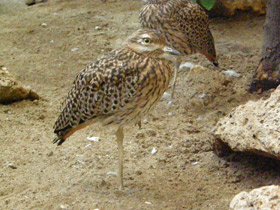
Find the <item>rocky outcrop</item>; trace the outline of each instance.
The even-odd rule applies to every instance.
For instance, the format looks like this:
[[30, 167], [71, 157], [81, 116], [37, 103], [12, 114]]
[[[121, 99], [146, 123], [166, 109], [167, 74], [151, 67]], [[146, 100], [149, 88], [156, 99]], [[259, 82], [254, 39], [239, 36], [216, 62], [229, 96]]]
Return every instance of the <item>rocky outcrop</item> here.
[[225, 16], [229, 17], [234, 15], [238, 10], [241, 11], [251, 11], [258, 14], [262, 14], [262, 15], [266, 13], [266, 4], [267, 0], [216, 0], [215, 6], [211, 9], [210, 14], [212, 16]]
[[20, 85], [18, 83], [11, 75], [8, 71], [5, 71], [0, 69], [0, 103], [5, 104], [11, 103], [17, 101], [23, 100], [24, 99], [28, 99], [32, 100], [39, 99], [39, 98], [38, 94], [37, 94], [28, 88], [23, 87]]
[[248, 193], [246, 192], [242, 192], [235, 196], [231, 202], [230, 205], [230, 210], [279, 210], [280, 208], [280, 190], [279, 186], [271, 185], [273, 186], [267, 186], [255, 189]]
[[[221, 142], [229, 146], [233, 151], [250, 152], [278, 159], [280, 159], [280, 87], [278, 87], [271, 95], [268, 99], [264, 100], [262, 99], [258, 101], [250, 101], [246, 104], [236, 108], [227, 116], [221, 119], [217, 124], [214, 133], [217, 139], [217, 142]], [[218, 150], [222, 150], [226, 147], [219, 147]]]

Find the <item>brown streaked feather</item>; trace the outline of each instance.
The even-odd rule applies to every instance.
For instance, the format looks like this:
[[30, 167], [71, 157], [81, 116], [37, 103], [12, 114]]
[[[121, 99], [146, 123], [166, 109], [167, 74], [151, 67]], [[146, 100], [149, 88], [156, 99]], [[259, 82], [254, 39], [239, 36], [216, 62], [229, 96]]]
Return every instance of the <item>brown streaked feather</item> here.
[[169, 45], [180, 52], [183, 55], [187, 55], [199, 52], [202, 54], [207, 55], [206, 57], [212, 62], [217, 62], [214, 40], [209, 27], [209, 23], [208, 16], [204, 10], [198, 5], [189, 0], [148, 0], [143, 6], [140, 11], [139, 18], [141, 24], [143, 28], [151, 28], [163, 33]]
[[[121, 48], [115, 50], [102, 57], [95, 62], [91, 63], [83, 70], [79, 73], [73, 83], [72, 88], [68, 94], [64, 102], [64, 107], [54, 126], [55, 132], [59, 138], [54, 139], [54, 143], [62, 144], [65, 140], [76, 131], [94, 122], [99, 121], [106, 125], [113, 124], [122, 125], [139, 121], [154, 105], [161, 97], [168, 86], [172, 73], [170, 65], [166, 60], [158, 58], [159, 53], [163, 53], [158, 49], [147, 51], [139, 52], [130, 47], [133, 43], [138, 43], [138, 39], [136, 35], [137, 40], [132, 37], [129, 40], [131, 45], [127, 43]], [[155, 39], [153, 44], [164, 47], [166, 44], [164, 39], [156, 33], [159, 37]], [[148, 33], [153, 34], [150, 30], [141, 30], [143, 34]]]

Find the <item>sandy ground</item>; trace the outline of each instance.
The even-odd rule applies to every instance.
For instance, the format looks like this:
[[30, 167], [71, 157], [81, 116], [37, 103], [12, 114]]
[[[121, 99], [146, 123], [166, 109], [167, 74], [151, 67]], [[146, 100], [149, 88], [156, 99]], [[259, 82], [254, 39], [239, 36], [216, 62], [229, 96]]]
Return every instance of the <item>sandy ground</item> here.
[[[232, 197], [241, 191], [271, 184], [280, 184], [279, 167], [276, 161], [257, 156], [234, 153], [222, 158], [213, 153], [213, 139], [211, 132], [218, 119], [226, 114], [233, 108], [250, 100], [255, 100], [262, 95], [249, 94], [247, 90], [258, 62], [262, 41], [262, 27], [265, 17], [252, 17], [244, 14], [232, 19], [213, 19], [211, 24], [219, 56], [220, 68], [216, 69], [203, 57], [199, 55], [190, 56], [184, 60], [210, 68], [196, 71], [183, 70], [179, 72], [179, 79], [172, 107], [167, 105], [168, 101], [161, 101], [153, 112], [146, 118], [142, 129], [128, 126], [125, 131], [124, 193], [118, 192], [117, 178], [109, 172], [116, 172], [118, 166], [117, 145], [115, 141], [115, 127], [104, 128], [96, 124], [76, 133], [61, 147], [51, 144], [54, 136], [52, 127], [59, 113], [59, 104], [68, 91], [75, 76], [84, 66], [117, 46], [132, 32], [139, 27], [138, 20], [139, 1], [128, 1], [118, 0], [105, 3], [95, 0], [72, 0], [46, 3], [28, 7], [21, 3], [13, 4], [9, 1], [0, 1], [0, 66], [5, 67], [24, 85], [28, 85], [43, 98], [38, 101], [24, 101], [7, 105], [0, 105], [0, 209], [7, 210], [51, 210], [55, 209], [92, 210], [164, 209], [177, 210], [181, 209], [196, 210], [227, 210]], [[231, 78], [224, 75], [221, 71], [231, 69], [242, 75], [238, 78]], [[101, 142], [89, 142], [87, 136], [97, 136], [101, 138]], [[158, 151], [155, 155], [150, 154], [154, 147]]]

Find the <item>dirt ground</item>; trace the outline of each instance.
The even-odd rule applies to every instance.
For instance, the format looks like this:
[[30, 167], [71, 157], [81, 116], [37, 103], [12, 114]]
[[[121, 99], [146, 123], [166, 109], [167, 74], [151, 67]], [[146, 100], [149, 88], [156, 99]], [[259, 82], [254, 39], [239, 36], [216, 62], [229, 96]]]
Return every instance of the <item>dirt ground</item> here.
[[[280, 183], [278, 163], [274, 160], [247, 154], [233, 153], [224, 157], [217, 157], [213, 151], [214, 138], [211, 133], [218, 119], [230, 112], [233, 108], [250, 100], [255, 100], [264, 95], [250, 94], [247, 90], [259, 60], [262, 41], [262, 26], [265, 18], [240, 14], [231, 19], [216, 18], [210, 21], [219, 56], [220, 68], [214, 68], [202, 55], [194, 55], [184, 59], [208, 68], [195, 71], [180, 70], [179, 79], [173, 106], [169, 106], [166, 100], [161, 101], [145, 120], [142, 129], [132, 126], [127, 126], [125, 132], [124, 193], [119, 193], [117, 178], [109, 172], [116, 172], [118, 167], [118, 156], [113, 127], [102, 127], [97, 124], [76, 133], [60, 148], [51, 143], [54, 136], [52, 127], [59, 113], [59, 105], [67, 93], [77, 73], [87, 64], [119, 45], [128, 35], [139, 27], [138, 20], [139, 1], [109, 1], [105, 3], [95, 0], [54, 1], [29, 7], [21, 3], [2, 0], [0, 4], [0, 66], [5, 67], [23, 84], [29, 86], [42, 97], [39, 101], [23, 101], [7, 105], [0, 105], [0, 210], [53, 210], [57, 209], [80, 210], [135, 210], [154, 209], [183, 210], [224, 210], [229, 209], [229, 204], [234, 195], [245, 190], [250, 190], [261, 186]], [[231, 69], [242, 75], [238, 78], [230, 78], [221, 72]], [[89, 142], [88, 136], [100, 136], [101, 142]], [[156, 155], [151, 153], [154, 147], [157, 151]]]

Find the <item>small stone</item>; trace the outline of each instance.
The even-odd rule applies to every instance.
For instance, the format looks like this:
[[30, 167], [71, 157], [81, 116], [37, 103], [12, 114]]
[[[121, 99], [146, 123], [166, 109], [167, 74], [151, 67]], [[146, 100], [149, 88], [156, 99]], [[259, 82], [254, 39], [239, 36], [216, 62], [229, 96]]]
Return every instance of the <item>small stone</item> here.
[[165, 91], [161, 99], [162, 100], [171, 100], [171, 94], [170, 94], [166, 92]]
[[232, 77], [236, 77], [237, 78], [241, 76], [240, 74], [235, 72], [235, 71], [228, 69], [230, 70], [223, 71], [224, 74], [229, 76]]
[[47, 23], [42, 23], [41, 26], [45, 28], [46, 26], [47, 28]]
[[88, 148], [92, 146], [92, 144], [88, 144], [83, 148]]
[[85, 165], [85, 162], [80, 160], [78, 160], [79, 163], [83, 165]]
[[100, 26], [96, 26], [95, 29], [96, 30], [100, 30], [102, 28]]
[[60, 209], [67, 209], [67, 207], [63, 205], [60, 205]]
[[98, 137], [87, 137], [87, 140], [95, 142], [99, 142], [100, 140], [100, 138]]
[[172, 106], [173, 105], [173, 101], [169, 101], [167, 105], [168, 106]]
[[6, 67], [2, 67], [3, 72], [4, 71], [7, 71], [7, 68]]
[[195, 162], [191, 164], [194, 166], [200, 164], [198, 163], [200, 162]]
[[145, 204], [149, 205], [153, 204], [151, 202], [147, 202], [146, 200]]
[[8, 163], [8, 167], [12, 168], [13, 169], [17, 169], [17, 168], [14, 164], [10, 163], [9, 165]]
[[71, 51], [74, 52], [78, 51], [80, 49], [76, 48], [72, 48]]
[[108, 175], [117, 176], [118, 175], [117, 172], [107, 172], [106, 174]]
[[184, 68], [190, 69], [195, 66], [193, 63], [189, 62], [184, 62], [186, 63], [182, 63], [179, 68], [180, 70]]
[[157, 153], [157, 149], [155, 148], [153, 148], [151, 152], [152, 155], [155, 155]]
[[201, 94], [200, 96], [197, 96], [201, 99], [204, 99], [207, 95], [205, 93]]

